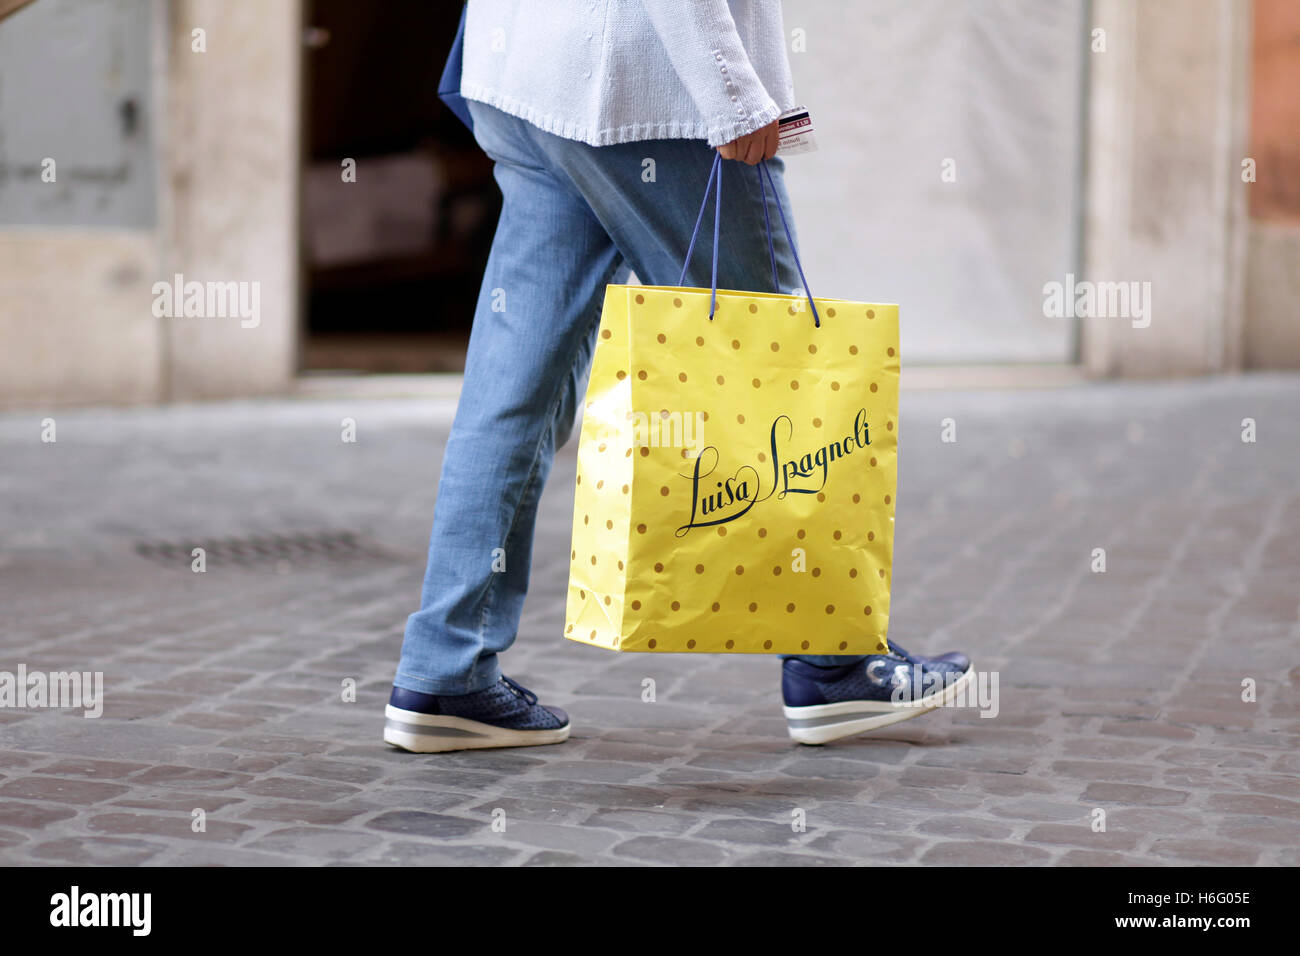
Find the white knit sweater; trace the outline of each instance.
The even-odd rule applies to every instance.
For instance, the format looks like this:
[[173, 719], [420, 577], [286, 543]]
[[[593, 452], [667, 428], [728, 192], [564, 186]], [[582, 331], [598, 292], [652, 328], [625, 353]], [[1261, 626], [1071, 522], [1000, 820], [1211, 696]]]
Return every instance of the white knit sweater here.
[[716, 146], [761, 128], [795, 105], [779, 0], [469, 0], [461, 84], [461, 95], [513, 114], [553, 134], [597, 146], [648, 139], [697, 138]]

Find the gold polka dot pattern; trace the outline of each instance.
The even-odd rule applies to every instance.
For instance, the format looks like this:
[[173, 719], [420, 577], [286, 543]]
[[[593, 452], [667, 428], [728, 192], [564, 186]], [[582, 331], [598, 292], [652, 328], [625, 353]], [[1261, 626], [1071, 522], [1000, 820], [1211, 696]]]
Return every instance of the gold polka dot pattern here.
[[579, 442], [565, 638], [617, 650], [658, 652], [866, 654], [885, 650], [897, 459], [898, 307], [817, 299], [821, 328], [815, 328], [806, 300], [787, 295], [718, 291], [718, 309], [709, 321], [710, 289], [608, 286], [584, 406]]

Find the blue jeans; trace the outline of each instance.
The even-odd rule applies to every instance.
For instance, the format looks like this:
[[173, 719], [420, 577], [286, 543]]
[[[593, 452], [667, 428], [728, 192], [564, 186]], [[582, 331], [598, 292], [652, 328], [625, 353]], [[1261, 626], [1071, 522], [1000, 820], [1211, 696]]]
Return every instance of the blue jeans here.
[[[409, 617], [395, 684], [408, 690], [439, 695], [471, 694], [499, 680], [498, 655], [513, 643], [527, 591], [538, 502], [557, 449], [569, 439], [585, 388], [606, 284], [624, 282], [632, 269], [644, 285], [676, 285], [715, 153], [703, 140], [658, 140], [599, 147], [557, 137], [491, 107], [470, 102], [476, 140], [494, 161], [503, 207], [482, 284], [469, 342], [463, 386], [442, 467], [420, 609]], [[736, 162], [722, 163], [722, 228], [718, 267], [719, 288], [773, 292], [758, 169]], [[800, 286], [794, 260], [773, 206], [776, 264], [784, 292]], [[712, 241], [701, 239], [684, 284], [707, 287], [711, 281]], [[768, 162], [786, 211], [781, 159]], [[810, 663], [839, 664], [861, 658], [809, 656]], [[703, 226], [711, 236], [713, 200]], [[554, 556], [567, 564], [567, 550]]]

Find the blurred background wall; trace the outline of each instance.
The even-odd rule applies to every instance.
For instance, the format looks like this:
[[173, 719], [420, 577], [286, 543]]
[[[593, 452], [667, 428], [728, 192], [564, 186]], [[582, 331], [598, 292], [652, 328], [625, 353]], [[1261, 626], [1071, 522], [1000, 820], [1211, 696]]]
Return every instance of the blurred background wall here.
[[[257, 3], [214, 0], [36, 0], [0, 24], [0, 340], [0, 399], [10, 404], [156, 401], [282, 392], [297, 370], [300, 6], [291, 0]], [[179, 274], [197, 281], [258, 282], [262, 319], [256, 328], [243, 329], [238, 321], [155, 317], [153, 285]], [[54, 181], [42, 178], [42, 166], [54, 159]], [[194, 52], [199, 29], [207, 52]]]
[[1244, 361], [1248, 366], [1294, 368], [1300, 365], [1300, 4], [1289, 0], [1257, 0], [1252, 41], [1253, 77], [1249, 118], [1249, 154], [1272, 174], [1261, 178], [1250, 190], [1244, 306], [1245, 316]]
[[901, 303], [902, 355], [910, 362], [1073, 362], [1075, 355], [1075, 323], [1043, 316], [1043, 282], [1080, 271], [1079, 252], [1085, 58], [1088, 54], [1084, 0], [1002, 0], [964, 3], [951, 0], [877, 0], [854, 4], [791, 2], [784, 6], [787, 32], [794, 34], [791, 58], [796, 94], [812, 113], [820, 149], [790, 158], [787, 166], [811, 286], [827, 295]]
[[[488, 161], [434, 94], [460, 5], [405, 0], [1, 0], [0, 57], [0, 405], [168, 401], [288, 392], [305, 373], [456, 370], [460, 366], [477, 285], [499, 204]], [[910, 363], [1073, 367], [1095, 376], [1187, 375], [1261, 367], [1300, 367], [1300, 5], [1291, 0], [786, 0], [785, 18], [797, 94], [816, 122], [819, 151], [789, 158], [789, 179], [813, 292], [902, 303], [904, 360]], [[1127, 318], [1059, 318], [1044, 314], [1044, 284], [1076, 280], [1151, 283], [1151, 324], [1136, 329]], [[179, 275], [194, 282], [258, 284], [260, 321], [155, 316], [153, 286]]]

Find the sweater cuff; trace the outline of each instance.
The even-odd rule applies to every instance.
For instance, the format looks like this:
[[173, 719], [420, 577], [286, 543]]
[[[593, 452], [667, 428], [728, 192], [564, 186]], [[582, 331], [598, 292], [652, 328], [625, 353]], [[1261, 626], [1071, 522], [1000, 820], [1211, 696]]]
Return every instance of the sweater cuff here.
[[743, 117], [737, 117], [735, 122], [718, 125], [710, 125], [707, 140], [709, 147], [716, 147], [730, 142], [744, 135], [755, 132], [779, 118], [781, 110], [775, 101], [769, 98], [767, 105], [756, 112], [750, 113]]

